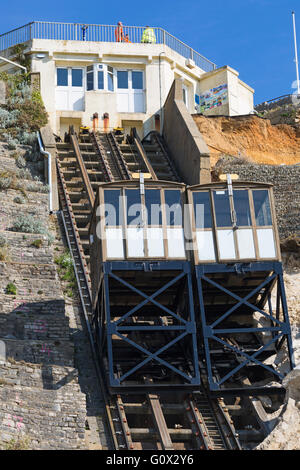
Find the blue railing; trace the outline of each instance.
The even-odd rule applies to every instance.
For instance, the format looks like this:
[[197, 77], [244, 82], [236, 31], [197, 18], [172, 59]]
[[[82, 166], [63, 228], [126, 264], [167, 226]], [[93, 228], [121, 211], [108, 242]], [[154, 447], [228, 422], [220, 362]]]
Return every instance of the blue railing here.
[[[0, 51], [3, 51], [15, 45], [27, 42], [32, 39], [74, 40], [75, 41], [81, 40], [97, 42], [116, 42], [115, 31], [117, 25], [98, 25], [92, 24], [88, 25], [77, 23], [61, 23], [36, 21], [27, 24], [21, 27], [0, 35]], [[216, 65], [193, 49], [166, 31], [161, 28], [153, 28], [156, 38], [156, 44], [165, 44], [185, 58], [192, 59], [198, 67], [207, 72], [216, 69]], [[127, 35], [128, 42], [135, 43], [141, 43], [143, 32], [146, 27], [130, 26], [123, 26], [124, 37]]]

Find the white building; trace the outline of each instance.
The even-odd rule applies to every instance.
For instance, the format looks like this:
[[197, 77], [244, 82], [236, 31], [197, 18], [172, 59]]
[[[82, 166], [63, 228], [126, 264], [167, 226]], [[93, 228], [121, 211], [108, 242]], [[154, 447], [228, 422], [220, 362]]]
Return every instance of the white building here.
[[[161, 110], [175, 77], [183, 80], [183, 99], [190, 113], [202, 112], [209, 115], [214, 114], [231, 115], [250, 114], [253, 110], [253, 89], [240, 80], [236, 71], [229, 67], [220, 68], [183, 43], [160, 28], [154, 28], [156, 43], [141, 43], [145, 28], [137, 27], [123, 27], [124, 36], [130, 42], [117, 42], [116, 26], [70, 24], [62, 23], [34, 22], [0, 36], [0, 55], [14, 61], [14, 46], [21, 43], [25, 45], [25, 54], [31, 54], [31, 71], [39, 80], [41, 92], [48, 114], [51, 126], [55, 133], [63, 135], [71, 123], [77, 128], [81, 125], [92, 127], [94, 114], [98, 113], [99, 118], [94, 124], [98, 129], [122, 127], [127, 131], [132, 127], [136, 127], [140, 134], [144, 135], [155, 128], [155, 116], [159, 115], [162, 127], [163, 116]], [[14, 71], [12, 65], [0, 61], [0, 71]]]

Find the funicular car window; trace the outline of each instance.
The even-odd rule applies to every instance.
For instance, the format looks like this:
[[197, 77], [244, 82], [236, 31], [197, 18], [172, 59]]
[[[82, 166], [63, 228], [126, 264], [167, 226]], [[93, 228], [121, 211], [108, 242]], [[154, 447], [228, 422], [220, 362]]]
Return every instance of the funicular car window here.
[[142, 213], [141, 200], [140, 191], [137, 189], [125, 189], [126, 203], [127, 225], [138, 226], [143, 226]]
[[213, 192], [214, 198], [215, 209], [216, 221], [217, 227], [231, 227], [232, 225], [231, 217], [230, 204], [228, 192], [227, 190], [217, 190]]
[[182, 206], [181, 199], [181, 194], [180, 190], [165, 190], [165, 196], [166, 216], [166, 220], [167, 226], [182, 226], [183, 222]]
[[248, 190], [234, 190], [233, 192], [234, 208], [236, 213], [237, 221], [237, 225], [240, 226], [250, 226], [252, 225], [249, 199], [249, 195]]
[[212, 226], [211, 208], [210, 199], [208, 191], [194, 192], [193, 195], [194, 211], [196, 228], [199, 229], [211, 228]]
[[257, 226], [272, 226], [272, 220], [270, 204], [268, 190], [253, 190], [253, 197], [255, 213], [256, 223]]
[[161, 200], [160, 193], [160, 189], [145, 189], [145, 202], [147, 222], [147, 226], [161, 226], [162, 224]]
[[118, 226], [122, 225], [122, 205], [120, 205], [121, 197], [120, 190], [104, 190], [105, 213], [105, 226]]

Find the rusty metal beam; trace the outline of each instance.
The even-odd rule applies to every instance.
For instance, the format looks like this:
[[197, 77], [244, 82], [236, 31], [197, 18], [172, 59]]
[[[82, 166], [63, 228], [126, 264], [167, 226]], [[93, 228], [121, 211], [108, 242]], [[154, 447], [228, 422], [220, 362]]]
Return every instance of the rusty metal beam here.
[[93, 189], [86, 169], [81, 153], [78, 140], [76, 135], [71, 133], [70, 137], [72, 145], [79, 167], [82, 178], [87, 195], [88, 200], [91, 207], [92, 209], [95, 201], [95, 197]]

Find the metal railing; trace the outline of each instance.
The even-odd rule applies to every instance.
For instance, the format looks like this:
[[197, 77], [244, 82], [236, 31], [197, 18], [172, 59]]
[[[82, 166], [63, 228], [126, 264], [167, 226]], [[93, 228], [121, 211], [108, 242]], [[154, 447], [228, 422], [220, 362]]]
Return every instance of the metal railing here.
[[[66, 40], [79, 41], [106, 42], [116, 42], [116, 25], [101, 25], [91, 24], [87, 25], [80, 23], [63, 23], [36, 21], [27, 24], [21, 27], [0, 35], [0, 52], [13, 46], [34, 39]], [[162, 44], [166, 45], [187, 59], [192, 59], [198, 67], [207, 72], [216, 69], [216, 65], [212, 62], [172, 35], [161, 28], [153, 27], [156, 39], [156, 44]], [[127, 35], [126, 42], [133, 43], [141, 43], [145, 27], [131, 26], [123, 26], [124, 39]]]

